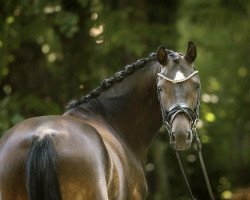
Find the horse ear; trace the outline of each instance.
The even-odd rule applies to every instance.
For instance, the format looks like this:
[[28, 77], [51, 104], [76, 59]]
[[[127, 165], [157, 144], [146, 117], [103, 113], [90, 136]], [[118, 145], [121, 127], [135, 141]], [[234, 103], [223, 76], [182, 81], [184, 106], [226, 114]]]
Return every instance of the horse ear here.
[[165, 47], [164, 46], [160, 46], [157, 51], [157, 56], [158, 62], [162, 65], [166, 65], [168, 61], [168, 54], [165, 50]]
[[185, 55], [185, 59], [190, 63], [193, 63], [195, 61], [197, 54], [197, 52], [195, 44], [191, 41], [189, 41], [187, 50]]

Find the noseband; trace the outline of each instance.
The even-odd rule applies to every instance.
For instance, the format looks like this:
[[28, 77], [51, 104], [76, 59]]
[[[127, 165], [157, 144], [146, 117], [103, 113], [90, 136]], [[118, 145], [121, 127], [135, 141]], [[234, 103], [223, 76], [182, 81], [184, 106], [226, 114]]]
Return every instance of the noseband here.
[[[188, 117], [191, 123], [191, 128], [193, 136], [196, 137], [196, 126], [199, 119], [199, 108], [200, 100], [199, 102], [200, 90], [198, 97], [196, 107], [194, 110], [184, 103], [179, 103], [174, 105], [167, 111], [164, 110], [160, 99], [160, 95], [159, 88], [157, 91], [161, 109], [162, 113], [163, 124], [165, 125], [170, 136], [171, 137], [172, 136], [172, 132], [171, 127], [173, 121], [177, 115], [181, 113]], [[180, 80], [176, 80], [168, 78], [162, 74], [160, 73], [156, 74], [159, 76], [157, 77], [161, 77], [166, 80], [174, 84], [176, 84], [187, 81], [188, 80], [196, 74], [198, 73], [198, 71], [194, 71], [192, 74], [185, 78]], [[171, 143], [170, 144], [173, 148], [173, 144]]]
[[172, 134], [171, 127], [171, 125], [176, 116], [181, 113], [188, 117], [191, 123], [191, 128], [192, 132], [196, 129], [196, 125], [198, 121], [198, 114], [186, 104], [182, 103], [178, 104], [176, 104], [171, 107], [168, 111], [163, 113], [163, 122], [166, 126], [167, 129], [170, 134]]

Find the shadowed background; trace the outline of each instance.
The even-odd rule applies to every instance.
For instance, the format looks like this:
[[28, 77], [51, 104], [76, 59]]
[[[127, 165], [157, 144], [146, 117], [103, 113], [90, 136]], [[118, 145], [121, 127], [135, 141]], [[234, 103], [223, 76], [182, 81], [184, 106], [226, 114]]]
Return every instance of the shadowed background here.
[[[199, 125], [199, 132], [203, 147], [204, 155], [209, 174], [217, 199], [224, 199], [245, 200], [250, 199], [250, 91], [249, 83], [250, 61], [249, 57], [250, 49], [250, 1], [230, 0], [187, 0], [183, 1], [159, 0], [53, 0], [9, 0], [0, 2], [0, 136], [12, 126], [25, 118], [41, 115], [56, 114], [62, 114], [68, 101], [73, 98], [81, 97], [96, 86], [103, 79], [110, 76], [124, 66], [155, 51], [162, 44], [171, 49], [182, 52], [186, 51], [187, 42], [192, 39], [196, 44], [198, 52], [198, 57], [196, 61], [196, 68], [200, 73], [202, 88], [201, 119]], [[188, 199], [188, 194], [173, 152], [169, 149], [168, 136], [162, 132], [152, 146], [148, 156], [148, 162], [146, 166], [147, 178], [149, 187], [148, 200], [164, 200], [168, 199], [183, 200]], [[198, 199], [207, 200], [208, 196], [195, 151], [191, 150], [182, 154], [186, 171], [188, 172], [191, 185]]]

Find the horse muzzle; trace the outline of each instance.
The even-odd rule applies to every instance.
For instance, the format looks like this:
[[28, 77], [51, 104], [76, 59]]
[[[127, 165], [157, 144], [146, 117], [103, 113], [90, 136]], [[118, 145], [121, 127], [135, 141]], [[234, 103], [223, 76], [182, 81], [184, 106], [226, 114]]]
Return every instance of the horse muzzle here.
[[189, 149], [191, 147], [192, 141], [192, 131], [190, 130], [186, 131], [173, 131], [170, 138], [170, 143], [172, 147], [176, 150], [180, 151]]

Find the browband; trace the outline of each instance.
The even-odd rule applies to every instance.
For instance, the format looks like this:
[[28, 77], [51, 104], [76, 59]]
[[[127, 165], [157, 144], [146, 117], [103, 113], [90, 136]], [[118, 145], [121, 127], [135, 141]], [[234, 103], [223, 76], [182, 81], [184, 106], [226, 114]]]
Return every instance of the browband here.
[[195, 71], [187, 77], [183, 79], [179, 80], [176, 80], [168, 78], [162, 74], [160, 73], [156, 74], [166, 80], [171, 82], [175, 84], [177, 83], [184, 82], [189, 79], [193, 76], [199, 72], [197, 71]]

